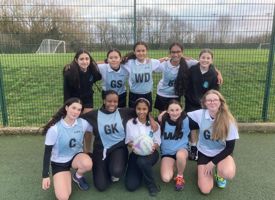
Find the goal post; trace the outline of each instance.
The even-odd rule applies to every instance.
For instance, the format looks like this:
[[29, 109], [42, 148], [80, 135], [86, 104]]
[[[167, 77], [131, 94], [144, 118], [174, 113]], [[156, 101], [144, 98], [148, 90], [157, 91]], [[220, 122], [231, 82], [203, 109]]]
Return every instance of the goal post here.
[[61, 40], [47, 39], [43, 39], [39, 47], [36, 52], [37, 53], [66, 53], [66, 48], [65, 41]]
[[256, 48], [260, 50], [263, 49], [269, 49], [270, 47], [270, 43], [260, 43], [258, 47]]

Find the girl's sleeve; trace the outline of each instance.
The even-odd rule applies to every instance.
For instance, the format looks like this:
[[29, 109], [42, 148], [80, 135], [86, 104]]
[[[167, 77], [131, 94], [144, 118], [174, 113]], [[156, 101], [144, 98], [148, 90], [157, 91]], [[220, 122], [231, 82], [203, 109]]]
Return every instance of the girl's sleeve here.
[[49, 177], [49, 173], [50, 175], [49, 171], [50, 159], [53, 146], [54, 145], [45, 145], [45, 149], [44, 154], [43, 163], [42, 178], [46, 178]]
[[193, 120], [192, 118], [188, 117], [189, 119], [189, 126], [190, 130], [195, 130], [199, 129], [199, 127], [198, 123]]
[[157, 143], [160, 147], [161, 142], [160, 131], [160, 126], [157, 131], [153, 133], [153, 139], [154, 143]]
[[56, 143], [58, 135], [57, 128], [55, 125], [51, 127], [50, 127], [48, 131], [47, 132], [45, 140], [45, 145], [54, 145]]
[[71, 98], [71, 91], [70, 84], [66, 75], [64, 75], [63, 80], [63, 92], [64, 102], [70, 98]]
[[160, 67], [161, 64], [159, 60], [155, 59], [151, 59], [152, 65], [152, 70], [157, 72], [159, 67]]
[[93, 128], [91, 124], [86, 120], [85, 119], [81, 119], [83, 124], [83, 128], [84, 130], [83, 131], [91, 132], [92, 133], [93, 132]]
[[198, 64], [198, 61], [194, 59], [186, 59], [186, 61], [188, 68], [190, 68], [195, 65]]
[[126, 131], [125, 144], [129, 144], [128, 143], [132, 141], [130, 140], [132, 140], [130, 136], [131, 132], [131, 122], [129, 119], [126, 125]]
[[[167, 61], [160, 63], [160, 61], [158, 60], [154, 61], [156, 62], [155, 65], [155, 69], [154, 67], [154, 63], [153, 66], [153, 71], [156, 72], [163, 72], [165, 64]], [[153, 60], [155, 60], [154, 58]]]
[[197, 110], [190, 112], [187, 113], [187, 116], [191, 119], [198, 124], [199, 124], [199, 123], [201, 120], [201, 118], [203, 110], [201, 109], [199, 110]]
[[212, 160], [212, 162], [216, 165], [222, 160], [228, 156], [228, 155], [232, 154], [235, 146], [235, 140], [228, 140], [230, 141], [226, 141], [226, 145], [225, 149], [215, 156]]

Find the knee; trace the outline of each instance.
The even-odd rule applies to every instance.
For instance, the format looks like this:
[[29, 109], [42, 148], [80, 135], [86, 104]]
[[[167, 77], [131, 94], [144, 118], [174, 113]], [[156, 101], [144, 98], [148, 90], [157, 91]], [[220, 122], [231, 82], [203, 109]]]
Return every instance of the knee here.
[[98, 180], [94, 179], [94, 185], [97, 190], [101, 192], [105, 191], [108, 187], [109, 186], [109, 182], [106, 180], [102, 179]]
[[148, 165], [148, 162], [146, 158], [144, 157], [138, 157], [136, 161], [136, 164], [140, 167], [138, 168], [143, 168]]
[[204, 183], [205, 184], [198, 182], [198, 187], [201, 193], [205, 195], [209, 194], [211, 191], [213, 187], [213, 185], [206, 184]]
[[198, 185], [199, 189], [202, 194], [206, 195], [210, 193], [212, 189], [212, 187], [208, 186]]
[[228, 169], [226, 170], [220, 170], [218, 173], [220, 176], [226, 179], [229, 179], [230, 180], [234, 178], [235, 174], [235, 170], [233, 169]]
[[233, 166], [221, 167], [218, 166], [218, 172], [219, 176], [224, 177], [222, 178], [228, 179], [230, 180], [234, 178], [235, 174], [236, 171], [235, 166], [231, 165]]
[[110, 174], [113, 176], [117, 177], [121, 177], [125, 170], [124, 171], [124, 166], [116, 166], [114, 167], [110, 170]]
[[132, 192], [136, 190], [139, 186], [138, 184], [131, 183], [126, 181], [125, 183], [125, 187], [128, 191]]
[[87, 161], [86, 159], [83, 163], [83, 167], [86, 171], [90, 171], [91, 170], [93, 165], [92, 161], [87, 159]]
[[180, 159], [186, 159], [188, 154], [187, 150], [181, 150], [179, 151], [178, 151], [176, 155], [177, 159], [179, 158]]
[[56, 194], [56, 198], [59, 200], [68, 200], [70, 196], [69, 192], [68, 194], [63, 193], [61, 194]]
[[170, 175], [166, 174], [161, 174], [161, 178], [164, 183], [169, 183], [171, 181], [172, 177]]
[[101, 192], [105, 191], [108, 187], [108, 184], [104, 184], [103, 183], [99, 184], [95, 184], [95, 188], [97, 188], [97, 190]]

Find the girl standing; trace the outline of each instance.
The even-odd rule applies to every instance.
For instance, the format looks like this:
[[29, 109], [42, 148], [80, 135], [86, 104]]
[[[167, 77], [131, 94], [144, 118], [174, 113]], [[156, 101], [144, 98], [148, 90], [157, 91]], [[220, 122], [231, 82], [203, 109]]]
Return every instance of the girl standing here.
[[158, 160], [159, 156], [157, 149], [161, 143], [160, 136], [160, 130], [153, 131], [150, 125], [149, 118], [149, 112], [150, 104], [148, 100], [144, 98], [140, 98], [136, 100], [135, 111], [136, 116], [132, 119], [127, 122], [126, 129], [126, 136], [125, 143], [131, 148], [133, 148], [133, 143], [141, 134], [145, 134], [151, 137], [154, 143], [152, 147], [152, 151], [150, 155], [144, 156], [137, 155], [133, 150], [129, 157], [128, 165], [125, 178], [125, 184], [128, 191], [134, 191], [139, 188], [142, 182], [142, 179], [144, 179], [145, 184], [148, 189], [151, 196], [156, 196], [159, 191], [159, 187], [157, 186], [154, 178], [152, 166], [155, 165]]
[[188, 138], [190, 130], [189, 127], [189, 121], [187, 116], [185, 112], [183, 111], [181, 106], [179, 102], [175, 100], [171, 100], [168, 105], [167, 112], [161, 116], [161, 147], [160, 145], [161, 153], [161, 164], [160, 169], [161, 179], [166, 183], [170, 182], [174, 175], [174, 170], [176, 166], [177, 174], [175, 178], [174, 177], [175, 183], [175, 190], [179, 191], [184, 189], [185, 183], [183, 174], [186, 166], [186, 162], [188, 155]]
[[102, 90], [103, 88], [102, 95], [103, 98], [107, 90], [113, 90], [117, 92], [119, 96], [119, 100], [118, 107], [123, 108], [121, 107], [126, 107], [126, 100], [127, 96], [126, 85], [126, 81], [128, 77], [128, 73], [125, 68], [121, 67], [121, 54], [119, 50], [115, 49], [112, 49], [108, 51], [107, 55], [107, 59], [106, 59], [104, 64], [99, 64], [99, 69], [102, 76]]
[[139, 41], [135, 44], [133, 48], [133, 52], [130, 53], [126, 55], [123, 59], [123, 63], [126, 70], [128, 71], [129, 75], [129, 90], [130, 88], [129, 97], [129, 105], [130, 109], [135, 107], [135, 103], [138, 98], [143, 98], [147, 99], [150, 103], [150, 112], [152, 109], [152, 98], [153, 80], [152, 73], [157, 70], [158, 66], [159, 68], [160, 61], [155, 59], [148, 59], [147, 54], [148, 49], [148, 45], [144, 42]]
[[89, 52], [84, 49], [79, 49], [81, 50], [77, 51], [72, 62], [64, 67], [63, 71], [64, 85], [63, 83], [64, 102], [69, 98], [74, 97], [80, 98], [83, 103], [83, 108], [84, 106], [83, 112], [85, 113], [93, 109], [93, 91], [92, 87], [95, 82], [101, 79], [101, 75], [98, 68], [96, 63], [91, 56]]
[[235, 176], [236, 166], [232, 155], [234, 148], [236, 139], [239, 139], [239, 136], [235, 119], [230, 112], [223, 96], [217, 90], [208, 90], [202, 98], [202, 109], [187, 113], [191, 121], [191, 129], [199, 129], [199, 137], [197, 146], [198, 148], [198, 187], [203, 194], [207, 194], [210, 193], [213, 187], [213, 174], [215, 179], [217, 186], [221, 188], [225, 188], [227, 183], [226, 179], [231, 179]]
[[[96, 63], [88, 51], [84, 49], [79, 49], [76, 53], [72, 62], [64, 67], [63, 72], [63, 86], [64, 102], [69, 98], [74, 97], [80, 98], [83, 103], [83, 113], [90, 112], [93, 108], [93, 84], [97, 81], [101, 79], [101, 75], [98, 68]], [[92, 137], [88, 132], [85, 136], [84, 143], [85, 143], [84, 150], [86, 152], [90, 152], [91, 148], [91, 143]]]
[[[217, 77], [217, 73], [213, 65], [213, 52], [209, 49], [203, 49], [199, 55], [199, 63], [193, 66], [189, 70], [189, 84], [188, 82], [185, 98], [185, 111], [188, 112], [196, 110], [201, 108], [201, 100], [203, 95], [208, 91], [212, 89], [218, 90], [219, 86]], [[197, 154], [196, 139], [196, 135], [197, 135], [195, 130], [191, 131], [190, 140], [191, 145], [189, 158], [192, 160], [197, 160], [198, 156]]]
[[[183, 50], [184, 50], [182, 45], [178, 43], [172, 43], [169, 48], [170, 59], [161, 63], [158, 71], [162, 71], [162, 77], [158, 84], [157, 89], [157, 93], [154, 108], [158, 109], [160, 113], [165, 110], [167, 110], [168, 102], [173, 99], [179, 101], [181, 96], [184, 95], [187, 87], [188, 79], [188, 70], [191, 66], [196, 64], [197, 62], [196, 60], [184, 57], [183, 56]], [[178, 72], [182, 73], [182, 76], [179, 84]]]
[[[92, 166], [92, 161], [89, 155], [83, 153], [83, 138], [85, 131], [92, 131], [92, 128], [86, 120], [79, 118], [79, 116], [83, 108], [80, 99], [76, 98], [69, 98], [48, 123], [44, 127], [43, 134], [46, 134], [44, 158], [43, 162], [42, 185], [42, 189], [46, 190], [50, 188], [51, 182], [49, 176], [49, 165], [51, 164], [54, 186], [55, 195], [57, 199], [69, 199], [72, 190], [71, 185], [71, 177], [81, 190], [88, 190], [89, 186], [84, 177], [83, 178], [84, 173], [91, 170]], [[72, 168], [76, 170], [72, 178], [70, 170]]]

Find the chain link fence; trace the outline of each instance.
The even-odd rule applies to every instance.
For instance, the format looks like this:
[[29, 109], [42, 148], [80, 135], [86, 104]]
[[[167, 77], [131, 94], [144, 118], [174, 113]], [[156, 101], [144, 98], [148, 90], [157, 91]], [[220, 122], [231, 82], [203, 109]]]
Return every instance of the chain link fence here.
[[[62, 81], [62, 70], [64, 65], [71, 62], [74, 56], [74, 52], [80, 48], [88, 49], [96, 61], [104, 61], [108, 49], [116, 47], [121, 50], [123, 54], [132, 50], [133, 44], [137, 41], [145, 41], [149, 46], [149, 58], [160, 58], [168, 55], [168, 47], [173, 41], [183, 43], [185, 48], [184, 54], [197, 59], [201, 48], [211, 48], [214, 53], [214, 64], [222, 73], [224, 80], [221, 91], [226, 98], [232, 112], [239, 122], [271, 121], [275, 119], [274, 107], [275, 103], [273, 69], [274, 41], [274, 0], [264, 1], [255, 0], [225, 1], [218, 3], [214, 1], [181, 0], [141, 1], [125, 1], [119, 0], [113, 1], [57, 0], [53, 1], [7, 0], [1, 0], [0, 13], [0, 96], [1, 120], [2, 126], [42, 126], [63, 103]], [[94, 102], [97, 109], [102, 104], [101, 91], [95, 86]], [[162, 75], [154, 74], [154, 98], [156, 91], [156, 86]], [[157, 115], [155, 109], [152, 114]], [[100, 81], [96, 84], [100, 87]]]

